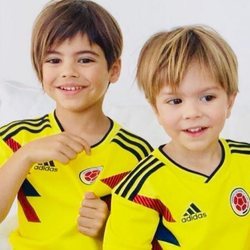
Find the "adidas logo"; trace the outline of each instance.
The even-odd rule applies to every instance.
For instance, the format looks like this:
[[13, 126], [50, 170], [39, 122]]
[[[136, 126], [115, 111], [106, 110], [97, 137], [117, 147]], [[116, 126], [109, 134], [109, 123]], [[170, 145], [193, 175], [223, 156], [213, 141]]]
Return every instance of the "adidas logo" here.
[[207, 217], [207, 214], [203, 212], [193, 203], [192, 202], [184, 214], [182, 220], [180, 220], [184, 223], [189, 222]]
[[50, 161], [36, 164], [34, 167], [35, 170], [45, 171], [56, 172], [58, 171], [58, 168], [56, 168], [54, 163], [52, 160]]

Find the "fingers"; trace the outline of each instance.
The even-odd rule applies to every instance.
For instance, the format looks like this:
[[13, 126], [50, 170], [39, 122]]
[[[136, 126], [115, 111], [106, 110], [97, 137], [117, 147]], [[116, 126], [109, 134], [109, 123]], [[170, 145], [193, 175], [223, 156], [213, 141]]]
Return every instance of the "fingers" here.
[[[78, 136], [74, 135], [64, 132], [60, 134], [59, 134], [57, 139], [58, 139], [60, 143], [68, 147], [69, 148], [68, 152], [69, 154], [73, 152], [74, 153], [79, 153], [85, 150], [85, 151], [89, 156], [90, 152], [90, 145], [82, 138]], [[68, 151], [64, 152], [67, 153], [67, 152]]]
[[95, 195], [93, 192], [86, 192], [85, 195], [82, 205], [80, 209], [80, 215], [86, 217], [90, 218], [94, 218], [96, 216], [101, 218], [106, 216], [108, 212], [108, 207], [106, 203]]
[[23, 153], [26, 160], [32, 164], [36, 162], [42, 162], [50, 160], [57, 160], [64, 164], [68, 163], [68, 162], [76, 157], [78, 153], [85, 151], [87, 155], [90, 154], [90, 147], [86, 141], [82, 138], [78, 136], [70, 134], [65, 132], [54, 135], [45, 137], [32, 141], [24, 146]]
[[94, 220], [89, 218], [83, 217], [79, 217], [78, 220], [78, 231], [85, 235], [92, 237], [99, 237], [102, 232], [103, 232], [103, 227], [104, 229], [105, 222], [100, 220]]
[[55, 150], [58, 154], [56, 159], [65, 164], [76, 157], [78, 153], [80, 153], [84, 150], [89, 156], [90, 152], [90, 147], [86, 141], [83, 138], [64, 132], [55, 136], [55, 144], [58, 144], [55, 146]]
[[90, 155], [91, 148], [87, 141], [86, 141], [82, 138], [80, 136], [76, 136], [71, 134], [68, 134], [66, 135], [70, 137], [69, 139], [71, 140], [70, 144], [71, 146], [75, 151], [75, 152], [79, 153], [83, 151], [84, 149], [86, 153], [86, 154]]
[[99, 236], [103, 234], [103, 230], [105, 226], [109, 213], [109, 211], [106, 203], [99, 198], [92, 192], [87, 192], [82, 203], [82, 205], [79, 211], [78, 226], [78, 230], [82, 233], [89, 236], [94, 237]]
[[95, 194], [94, 192], [86, 192], [84, 198], [84, 200], [89, 200], [98, 199], [98, 198]]

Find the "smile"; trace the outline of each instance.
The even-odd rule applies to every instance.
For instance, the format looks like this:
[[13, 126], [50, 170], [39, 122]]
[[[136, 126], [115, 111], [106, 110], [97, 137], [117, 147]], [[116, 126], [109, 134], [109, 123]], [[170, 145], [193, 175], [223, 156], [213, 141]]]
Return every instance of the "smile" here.
[[186, 129], [187, 132], [195, 133], [200, 132], [206, 128], [200, 127], [196, 127], [198, 128], [194, 128]]
[[194, 136], [198, 136], [203, 134], [208, 128], [209, 127], [195, 127], [197, 128], [193, 128], [185, 129], [184, 132], [190, 135]]
[[59, 89], [67, 91], [76, 91], [80, 90], [84, 88], [83, 86], [73, 86], [69, 87], [59, 87]]

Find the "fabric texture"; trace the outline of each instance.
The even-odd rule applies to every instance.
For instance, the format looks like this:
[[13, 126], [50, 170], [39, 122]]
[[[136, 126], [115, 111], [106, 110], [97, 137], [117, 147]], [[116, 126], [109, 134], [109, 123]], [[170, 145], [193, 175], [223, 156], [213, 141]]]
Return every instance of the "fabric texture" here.
[[220, 164], [210, 177], [186, 169], [169, 158], [160, 147], [138, 165], [116, 188], [113, 196], [112, 211], [108, 221], [104, 242], [104, 250], [138, 250], [161, 249], [172, 250], [176, 249], [195, 250], [219, 250], [223, 249], [248, 250], [250, 245], [250, 204], [249, 200], [250, 190], [250, 144], [228, 140], [221, 139], [220, 143], [223, 154]]
[[[125, 130], [117, 123], [111, 120], [111, 125], [110, 129], [101, 142], [91, 147], [91, 155], [89, 156], [84, 152], [80, 153], [75, 159], [71, 160], [69, 164], [64, 165], [57, 161], [51, 161], [33, 164], [18, 194], [18, 216], [19, 226], [11, 235], [10, 240], [14, 250], [65, 250], [72, 249], [76, 250], [89, 249], [101, 249], [101, 243], [90, 237], [85, 236], [77, 231], [77, 219], [80, 205], [86, 191], [93, 191], [96, 195], [105, 199], [110, 196], [111, 191], [122, 178], [143, 158], [149, 154], [152, 148], [145, 140]], [[1, 144], [0, 160], [1, 164], [17, 150], [30, 141], [40, 137], [56, 134], [63, 130], [56, 118], [54, 112], [35, 119], [30, 119], [15, 121], [0, 128]]]

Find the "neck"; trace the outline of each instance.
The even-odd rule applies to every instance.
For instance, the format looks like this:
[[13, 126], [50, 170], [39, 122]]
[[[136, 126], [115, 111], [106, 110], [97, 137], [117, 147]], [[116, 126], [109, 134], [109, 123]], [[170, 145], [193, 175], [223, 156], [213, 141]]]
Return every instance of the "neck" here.
[[190, 170], [206, 175], [211, 175], [218, 166], [221, 160], [222, 154], [221, 146], [220, 145], [218, 141], [214, 143], [214, 144], [207, 148], [203, 150], [195, 151], [184, 149], [180, 147], [179, 147], [172, 142], [169, 142], [171, 143], [165, 145], [163, 149], [166, 154], [176, 162], [182, 166]]
[[108, 131], [110, 127], [110, 121], [105, 115], [102, 110], [98, 112], [70, 112], [63, 110], [63, 112], [60, 112], [60, 110], [56, 109], [56, 115], [62, 126], [65, 132], [67, 132], [81, 137], [84, 139], [91, 145], [98, 143], [105, 135]]

